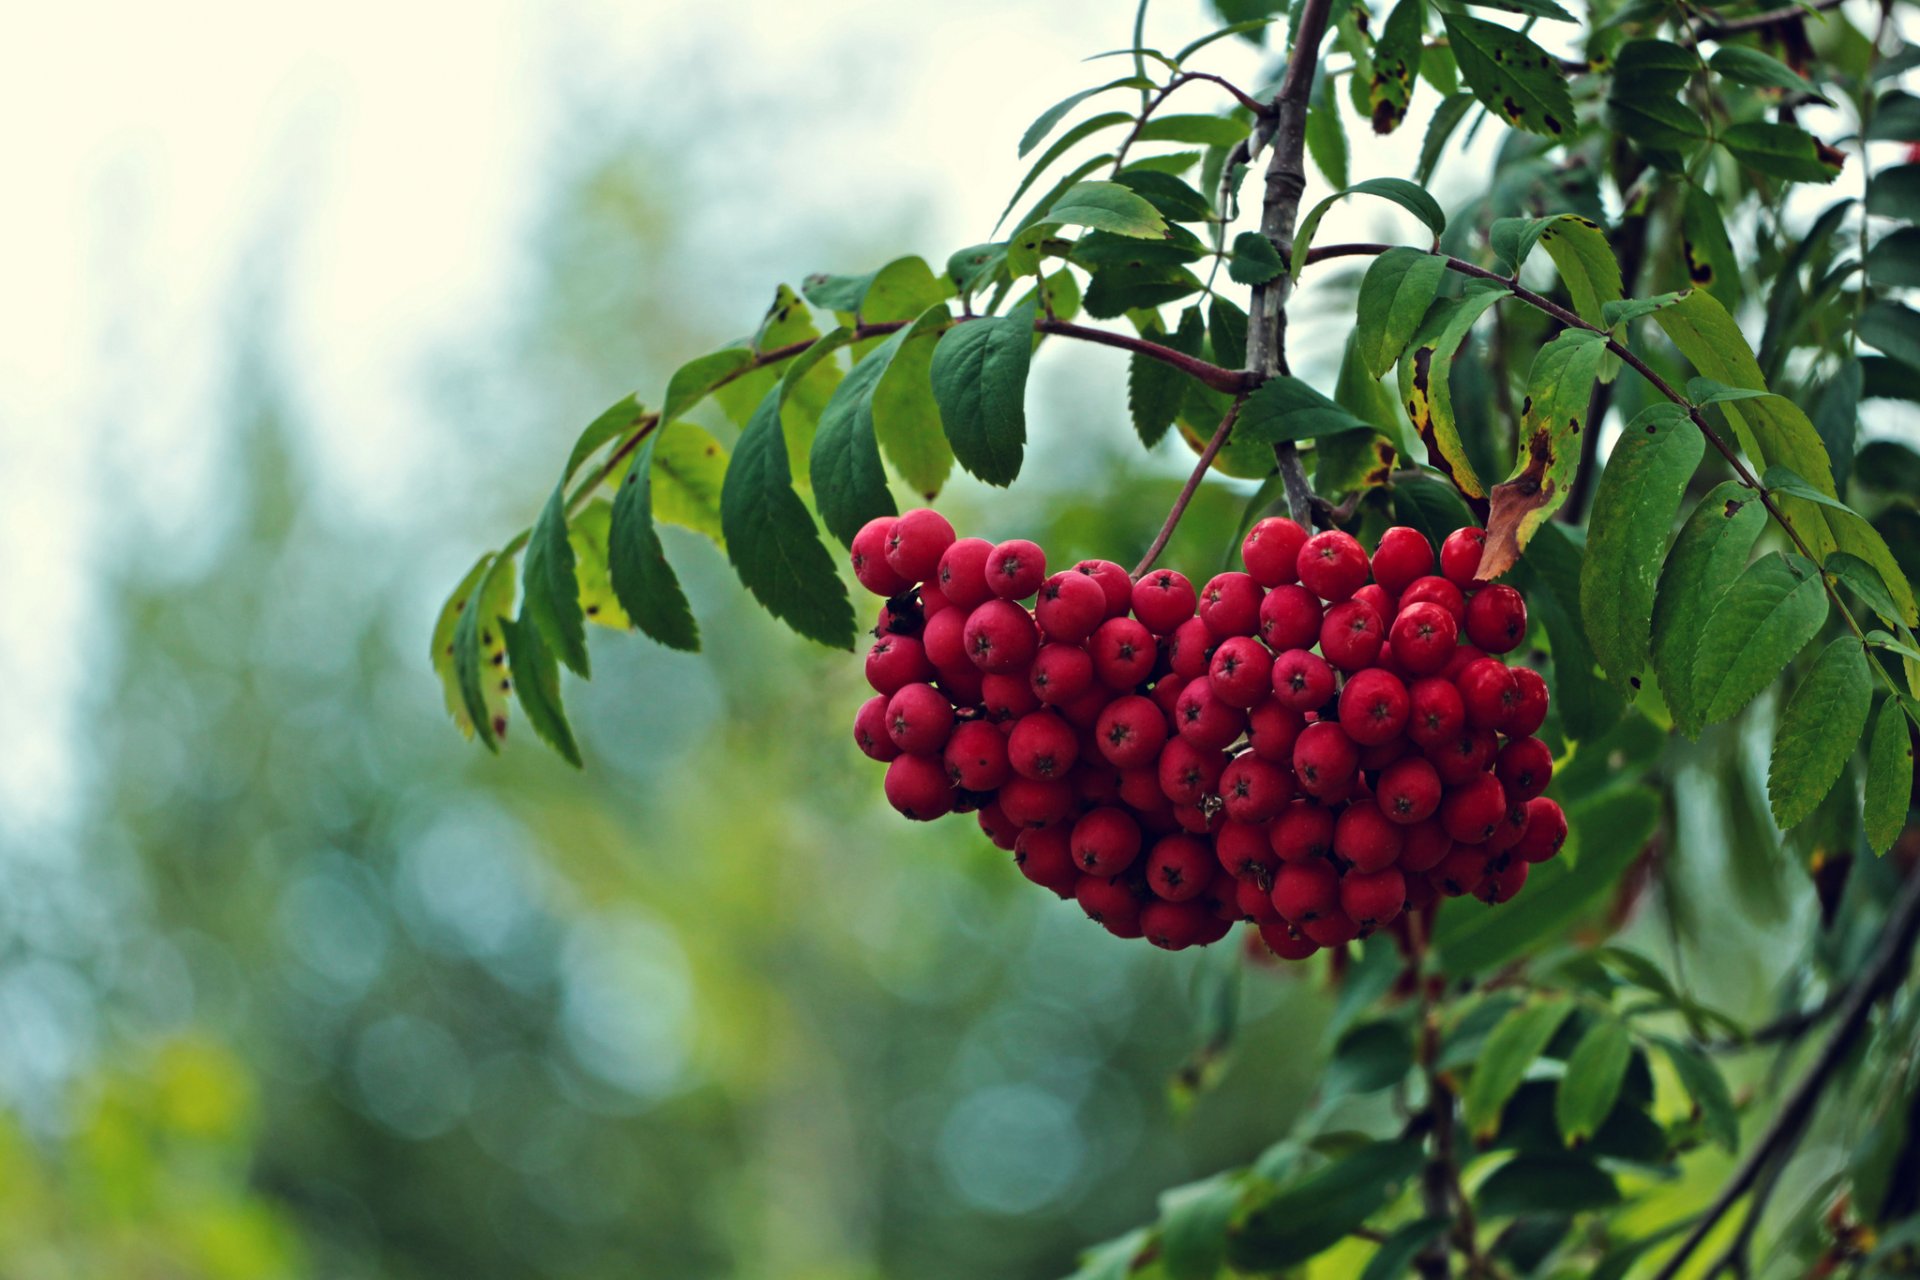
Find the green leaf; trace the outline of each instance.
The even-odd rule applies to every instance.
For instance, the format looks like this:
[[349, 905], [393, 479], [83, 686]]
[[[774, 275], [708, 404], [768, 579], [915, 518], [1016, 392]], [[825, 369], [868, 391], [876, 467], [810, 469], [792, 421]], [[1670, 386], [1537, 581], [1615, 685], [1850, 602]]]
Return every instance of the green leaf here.
[[1164, 1192], [1160, 1198], [1161, 1263], [1169, 1280], [1210, 1280], [1218, 1274], [1225, 1257], [1228, 1227], [1244, 1193], [1240, 1175], [1222, 1174]]
[[1269, 1199], [1252, 1207], [1229, 1240], [1228, 1261], [1239, 1271], [1274, 1272], [1311, 1258], [1338, 1241], [1393, 1199], [1402, 1183], [1416, 1175], [1424, 1158], [1419, 1140], [1370, 1142], [1292, 1182]]
[[1369, 112], [1376, 134], [1390, 133], [1404, 117], [1419, 73], [1424, 47], [1426, 20], [1426, 0], [1398, 0], [1387, 16], [1375, 45], [1372, 74], [1367, 86]]
[[1804, 94], [1830, 106], [1832, 101], [1820, 94], [1812, 83], [1772, 56], [1748, 46], [1724, 45], [1707, 60], [1711, 69], [1727, 79], [1748, 86], [1780, 89], [1797, 94]]
[[1864, 826], [1868, 845], [1876, 855], [1883, 855], [1892, 847], [1906, 825], [1913, 785], [1914, 763], [1913, 739], [1906, 714], [1895, 697], [1887, 698], [1876, 720], [1869, 746], [1865, 793]]
[[1328, 185], [1338, 188], [1346, 187], [1350, 180], [1350, 153], [1345, 127], [1337, 101], [1330, 91], [1330, 82], [1323, 77], [1317, 82], [1307, 114], [1305, 129], [1305, 139], [1308, 153]]
[[1613, 727], [1626, 705], [1621, 691], [1601, 674], [1581, 622], [1580, 595], [1581, 566], [1585, 551], [1561, 525], [1549, 522], [1538, 529], [1515, 569], [1515, 583], [1528, 597], [1530, 612], [1546, 633], [1553, 660], [1554, 705], [1566, 736], [1581, 742], [1594, 741]]
[[655, 520], [691, 529], [719, 543], [723, 537], [719, 517], [719, 497], [729, 459], [725, 449], [708, 431], [689, 422], [675, 422], [656, 430], [652, 438], [652, 507]]
[[1775, 465], [1767, 468], [1761, 479], [1762, 486], [1775, 496], [1788, 495], [1842, 512], [1857, 519], [1861, 518], [1846, 503], [1813, 487], [1809, 482], [1788, 467], [1781, 465]]
[[1464, 1119], [1473, 1136], [1481, 1142], [1490, 1141], [1498, 1129], [1503, 1109], [1524, 1078], [1530, 1065], [1540, 1056], [1574, 1006], [1572, 998], [1563, 996], [1533, 1000], [1514, 1009], [1495, 1026], [1475, 1063], [1464, 1096]]
[[1850, 635], [1832, 641], [1816, 660], [1786, 706], [1776, 734], [1768, 780], [1769, 799], [1776, 822], [1785, 831], [1809, 817], [1838, 780], [1866, 728], [1872, 694], [1872, 679], [1864, 649], [1859, 639]]
[[1689, 185], [1682, 206], [1682, 250], [1690, 283], [1706, 289], [1728, 309], [1737, 307], [1743, 294], [1739, 263], [1727, 231], [1719, 202], [1702, 188]]
[[1297, 278], [1304, 267], [1307, 254], [1319, 225], [1334, 204], [1350, 195], [1367, 194], [1391, 201], [1412, 213], [1439, 238], [1446, 225], [1445, 215], [1437, 201], [1418, 184], [1400, 178], [1376, 178], [1364, 181], [1326, 197], [1313, 207], [1301, 224], [1295, 235], [1291, 265], [1292, 274]]
[[1675, 291], [1643, 299], [1623, 299], [1602, 304], [1602, 327], [1613, 329], [1674, 305], [1683, 295]]
[[1742, 164], [1763, 173], [1796, 182], [1831, 183], [1839, 174], [1843, 165], [1839, 153], [1824, 146], [1808, 132], [1796, 126], [1762, 121], [1751, 121], [1730, 125], [1717, 139]]
[[844, 585], [806, 509], [794, 491], [781, 422], [782, 387], [769, 392], [739, 438], [722, 494], [721, 515], [728, 556], [743, 584], [766, 609], [802, 635], [831, 647], [851, 649], [857, 624]]
[[871, 410], [875, 435], [883, 454], [909, 486], [930, 503], [946, 482], [954, 460], [933, 393], [930, 370], [937, 343], [953, 321], [943, 301], [924, 312], [907, 331], [904, 341], [886, 368], [873, 392]]
[[910, 255], [891, 262], [879, 270], [856, 308], [861, 322], [868, 324], [896, 323], [914, 319], [950, 296], [951, 291], [921, 257]]
[[1827, 597], [1816, 567], [1798, 558], [1769, 553], [1747, 568], [1722, 597], [1708, 622], [1694, 662], [1693, 687], [1708, 724], [1731, 718], [1777, 677], [1820, 628], [1828, 613]]
[[1866, 196], [1866, 211], [1872, 215], [1905, 219], [1914, 212], [1920, 199], [1920, 164], [1910, 163], [1885, 168], [1872, 173]]
[[1231, 23], [1191, 42], [1174, 55], [1173, 62], [1183, 63], [1201, 49], [1219, 40], [1237, 36], [1246, 36], [1254, 40], [1253, 32], [1261, 32], [1275, 21], [1276, 17], [1260, 16]]
[[1625, 98], [1670, 97], [1684, 87], [1701, 68], [1698, 52], [1673, 42], [1659, 39], [1635, 39], [1624, 42], [1615, 53], [1613, 95]]
[[694, 359], [681, 366], [670, 378], [660, 415], [660, 423], [667, 424], [677, 420], [715, 390], [748, 369], [754, 362], [754, 353], [746, 347], [730, 347]]
[[1421, 1252], [1452, 1225], [1448, 1218], [1420, 1218], [1395, 1229], [1381, 1244], [1360, 1275], [1360, 1280], [1402, 1280], [1413, 1273], [1413, 1263]]
[[609, 538], [609, 558], [613, 588], [628, 616], [646, 634], [665, 646], [690, 651], [699, 649], [699, 633], [679, 580], [666, 560], [655, 526], [654, 499], [655, 477], [654, 456], [661, 437], [657, 432], [643, 444], [614, 499]]
[[1869, 251], [1865, 260], [1868, 277], [1873, 283], [1882, 287], [1909, 287], [1920, 285], [1920, 228], [1905, 226], [1896, 229], [1880, 238]]
[[1875, 104], [1870, 125], [1866, 132], [1866, 141], [1890, 141], [1909, 142], [1920, 141], [1920, 98], [1901, 90], [1895, 90], [1887, 93]]
[[505, 619], [501, 621], [515, 693], [535, 734], [575, 767], [582, 767], [583, 763], [561, 700], [558, 663], [544, 642], [537, 626], [523, 618], [517, 621]]
[[629, 630], [633, 624], [613, 591], [609, 555], [612, 502], [597, 497], [576, 515], [570, 525], [569, 542], [574, 554], [580, 601], [586, 620], [619, 631]]
[[1581, 612], [1595, 657], [1613, 680], [1622, 685], [1638, 676], [1648, 662], [1655, 595], [1669, 530], [1688, 483], [1703, 457], [1704, 441], [1683, 409], [1669, 403], [1651, 405], [1627, 424], [1607, 461], [1594, 495], [1580, 589]]
[[1086, 1251], [1080, 1257], [1080, 1266], [1068, 1280], [1126, 1280], [1135, 1273], [1135, 1265], [1154, 1244], [1152, 1232], [1145, 1228], [1140, 1228]]
[[1412, 526], [1426, 536], [1437, 553], [1446, 536], [1457, 529], [1475, 525], [1474, 517], [1453, 486], [1436, 480], [1410, 479], [1393, 484], [1393, 510], [1396, 522]]
[[858, 360], [835, 390], [821, 416], [810, 453], [809, 468], [817, 507], [830, 532], [847, 546], [868, 520], [897, 511], [888, 487], [874, 430], [872, 402], [874, 391], [909, 332], [902, 328]]
[[1024, 157], [1047, 136], [1070, 111], [1082, 102], [1099, 94], [1120, 88], [1151, 89], [1155, 87], [1151, 80], [1140, 76], [1129, 76], [1072, 94], [1050, 107], [1036, 118], [1024, 133], [1019, 145], [1018, 156]]
[[1145, 198], [1168, 219], [1177, 222], [1203, 222], [1212, 218], [1213, 210], [1209, 199], [1176, 175], [1145, 168], [1130, 167], [1116, 176], [1115, 181]]
[[1223, 116], [1198, 114], [1178, 114], [1174, 115], [1155, 115], [1140, 129], [1139, 140], [1145, 142], [1166, 142], [1211, 147], [1231, 147], [1249, 134], [1250, 126], [1246, 121]]
[[[1164, 436], [1174, 420], [1182, 401], [1193, 381], [1188, 375], [1167, 363], [1135, 353], [1129, 360], [1128, 397], [1130, 413], [1135, 430], [1144, 445], [1151, 448]], [[1200, 355], [1206, 329], [1199, 307], [1195, 305], [1184, 308], [1176, 332], [1164, 335], [1156, 328], [1143, 330], [1143, 336], [1189, 355]]]
[[1114, 182], [1079, 181], [1057, 198], [1040, 220], [1048, 223], [1080, 225], [1121, 235], [1143, 238], [1159, 238], [1167, 232], [1167, 222], [1152, 203], [1127, 187]]
[[511, 612], [514, 601], [513, 556], [506, 554], [485, 557], [475, 571], [482, 571], [477, 586], [467, 593], [467, 605], [461, 608], [452, 634], [454, 675], [467, 721], [490, 751], [497, 751], [506, 731], [507, 664], [503, 624]]
[[1264, 284], [1285, 273], [1286, 266], [1268, 238], [1258, 231], [1245, 231], [1236, 236], [1229, 265], [1229, 275], [1235, 282], [1247, 285]]
[[1264, 383], [1243, 402], [1233, 433], [1235, 439], [1270, 444], [1311, 438], [1364, 428], [1371, 431], [1371, 426], [1302, 380], [1288, 375], [1277, 375]]
[[1513, 472], [1491, 491], [1486, 543], [1478, 573], [1484, 579], [1496, 578], [1512, 565], [1538, 528], [1563, 503], [1582, 456], [1579, 436], [1586, 427], [1593, 391], [1607, 351], [1601, 334], [1569, 327], [1538, 351], [1530, 371]]
[[1908, 365], [1920, 367], [1920, 313], [1898, 302], [1882, 300], [1869, 305], [1861, 317], [1859, 328], [1860, 339], [1891, 357]]
[[1361, 1024], [1339, 1040], [1322, 1076], [1321, 1087], [1324, 1097], [1334, 1097], [1370, 1092], [1394, 1086], [1403, 1080], [1414, 1065], [1413, 1049], [1407, 1027], [1399, 1021], [1384, 1020]]
[[1394, 247], [1371, 263], [1362, 281], [1357, 304], [1359, 350], [1364, 367], [1376, 378], [1382, 378], [1393, 367], [1428, 311], [1446, 274], [1445, 261], [1436, 255], [1405, 247]]
[[1897, 622], [1899, 617], [1897, 608], [1878, 571], [1858, 557], [1842, 552], [1836, 552], [1827, 558], [1824, 569], [1846, 585], [1882, 617], [1891, 623]]
[[1475, 472], [1458, 429], [1453, 410], [1450, 379], [1451, 362], [1482, 314], [1509, 294], [1503, 287], [1490, 284], [1478, 288], [1471, 284], [1461, 298], [1437, 300], [1401, 357], [1398, 379], [1400, 399], [1417, 434], [1424, 440], [1431, 458], [1469, 497], [1486, 497], [1486, 487]]
[[1455, 93], [1444, 98], [1434, 111], [1423, 139], [1415, 174], [1416, 180], [1423, 184], [1429, 182], [1452, 135], [1475, 104], [1475, 97], [1465, 93]]
[[1626, 1024], [1608, 1014], [1594, 1019], [1568, 1059], [1566, 1072], [1556, 1090], [1555, 1117], [1567, 1146], [1577, 1147], [1592, 1137], [1611, 1112], [1620, 1094], [1632, 1053], [1632, 1039]]
[[1688, 380], [1687, 399], [1697, 406], [1704, 407], [1709, 405], [1734, 401], [1761, 399], [1773, 394], [1765, 389], [1728, 386], [1709, 378], [1697, 377]]
[[1461, 14], [1442, 14], [1450, 47], [1465, 83], [1488, 109], [1515, 127], [1558, 139], [1576, 120], [1565, 76], [1554, 58], [1520, 31]]
[[1617, 1205], [1623, 1199], [1612, 1177], [1593, 1162], [1569, 1155], [1519, 1155], [1494, 1171], [1478, 1187], [1474, 1196], [1477, 1213], [1486, 1219], [1532, 1215], [1563, 1216]]
[[1729, 481], [1718, 485], [1700, 501], [1677, 537], [1660, 574], [1652, 615], [1652, 658], [1661, 689], [1676, 726], [1689, 737], [1697, 737], [1706, 724], [1705, 699], [1694, 694], [1695, 659], [1715, 608], [1745, 567], [1754, 544], [1768, 519], [1757, 497], [1737, 482]]
[[1573, 14], [1552, 0], [1464, 0], [1468, 4], [1534, 17], [1571, 22], [1577, 20]]
[[564, 475], [570, 477], [577, 472], [584, 461], [611, 440], [638, 427], [647, 416], [636, 397], [630, 394], [616, 403], [593, 420], [581, 433], [576, 441], [566, 464]]
[[1025, 388], [1030, 364], [1035, 310], [1030, 304], [999, 317], [986, 317], [953, 326], [941, 339], [933, 354], [930, 373], [933, 392], [956, 458], [967, 471], [989, 484], [1006, 486], [1017, 476], [1022, 462], [1026, 435], [1024, 409]]
[[524, 558], [522, 617], [530, 617], [561, 661], [584, 678], [590, 672], [574, 557], [568, 538], [565, 481], [556, 486], [531, 531]]
[[1620, 96], [1616, 87], [1616, 96], [1610, 97], [1607, 104], [1610, 122], [1617, 131], [1643, 148], [1658, 152], [1686, 150], [1707, 138], [1706, 123], [1696, 112], [1669, 97]]
[[947, 270], [948, 277], [963, 296], [970, 296], [1006, 267], [1008, 246], [1004, 241], [971, 246], [956, 252], [948, 259]]
[[1731, 1095], [1717, 1064], [1698, 1050], [1680, 1041], [1661, 1036], [1651, 1036], [1648, 1040], [1664, 1052], [1701, 1119], [1707, 1136], [1730, 1154], [1737, 1152], [1739, 1145], [1738, 1119]]
[[1130, 121], [1134, 118], [1129, 112], [1115, 111], [1095, 116], [1079, 123], [1055, 140], [1029, 169], [1015, 189], [995, 224], [996, 230], [1012, 212], [1015, 206], [1036, 180], [1073, 146], [1096, 133]]
[[[473, 632], [474, 651], [466, 667], [476, 678], [470, 689], [463, 685], [461, 664], [456, 646], [456, 635], [462, 618], [475, 611], [468, 606], [478, 598], [480, 587], [494, 559], [492, 552], [482, 555], [450, 594], [437, 617], [430, 643], [430, 656], [433, 668], [442, 685], [446, 709], [463, 736], [472, 736], [477, 724], [490, 724], [493, 716], [486, 708], [486, 691], [478, 676], [486, 661], [480, 652], [478, 629]], [[476, 719], [469, 711], [469, 698], [482, 712]]]
[[1553, 260], [1567, 288], [1577, 314], [1592, 324], [1602, 323], [1605, 305], [1621, 299], [1623, 288], [1621, 270], [1603, 228], [1592, 220], [1576, 214], [1563, 214], [1551, 219], [1539, 235], [1539, 242]]

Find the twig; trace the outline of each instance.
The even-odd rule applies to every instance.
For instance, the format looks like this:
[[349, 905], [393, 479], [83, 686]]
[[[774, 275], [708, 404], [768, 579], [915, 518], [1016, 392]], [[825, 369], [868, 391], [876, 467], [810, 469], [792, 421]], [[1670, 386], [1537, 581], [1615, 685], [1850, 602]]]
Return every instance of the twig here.
[[1916, 933], [1920, 933], [1920, 873], [1909, 876], [1872, 956], [1851, 984], [1836, 1027], [1805, 1074], [1783, 1102], [1769, 1128], [1753, 1146], [1712, 1203], [1653, 1279], [1672, 1280], [1723, 1216], [1744, 1195], [1773, 1160], [1787, 1158], [1831, 1077], [1847, 1056], [1866, 1025], [1870, 1011], [1880, 996], [1897, 985], [1909, 960]]
[[1176, 90], [1184, 85], [1200, 81], [1210, 82], [1225, 88], [1239, 104], [1259, 117], [1271, 113], [1272, 107], [1253, 98], [1244, 91], [1223, 77], [1211, 73], [1183, 72], [1174, 77], [1154, 95], [1146, 100], [1130, 131], [1116, 150], [1113, 171], [1117, 175], [1122, 171], [1128, 152], [1143, 132], [1151, 116]]
[[1810, 6], [1790, 5], [1737, 19], [1715, 21], [1696, 27], [1693, 33], [1696, 39], [1722, 40], [1730, 36], [1761, 29], [1782, 22], [1803, 18], [1810, 12], [1822, 12], [1840, 7], [1844, 0], [1815, 0]]
[[1202, 451], [1193, 469], [1170, 509], [1161, 528], [1131, 575], [1135, 580], [1148, 572], [1165, 547], [1206, 473], [1226, 441], [1238, 416], [1244, 397], [1236, 398]]

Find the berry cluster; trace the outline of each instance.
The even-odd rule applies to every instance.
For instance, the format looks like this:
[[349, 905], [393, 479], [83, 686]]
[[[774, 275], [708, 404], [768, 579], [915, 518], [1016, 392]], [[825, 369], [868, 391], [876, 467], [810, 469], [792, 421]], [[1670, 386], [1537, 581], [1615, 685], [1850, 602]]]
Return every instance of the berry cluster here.
[[1406, 526], [1387, 529], [1372, 557], [1340, 530], [1311, 535], [1284, 517], [1259, 521], [1241, 547], [1246, 571], [1217, 574], [1199, 592], [1181, 573], [1156, 568], [1135, 581], [1116, 563], [1093, 559], [1048, 576], [1043, 550], [1031, 541], [960, 538], [937, 511], [921, 509], [867, 523], [851, 546], [857, 580], [885, 600], [864, 669], [876, 693], [857, 712], [853, 732], [862, 752], [887, 764], [885, 795], [899, 812], [918, 821], [969, 811], [1028, 878], [1077, 903], [1112, 933], [1175, 949], [1215, 942], [1244, 919], [1278, 956], [1295, 960], [1365, 935], [1447, 895], [1505, 903], [1524, 885], [1530, 864], [1555, 856], [1568, 830], [1560, 806], [1542, 796], [1553, 770], [1550, 750], [1533, 735], [1548, 712], [1548, 689], [1538, 673], [1500, 661], [1526, 635], [1526, 603], [1513, 587], [1475, 581], [1485, 534], [1474, 527], [1453, 532], [1436, 559], [1427, 538]]

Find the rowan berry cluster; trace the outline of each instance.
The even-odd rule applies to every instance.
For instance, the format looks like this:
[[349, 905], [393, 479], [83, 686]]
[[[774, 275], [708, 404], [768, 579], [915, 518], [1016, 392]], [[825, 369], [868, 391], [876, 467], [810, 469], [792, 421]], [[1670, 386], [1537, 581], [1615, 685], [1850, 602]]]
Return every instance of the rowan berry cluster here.
[[1427, 537], [1406, 526], [1386, 530], [1371, 558], [1347, 532], [1309, 533], [1284, 517], [1259, 521], [1241, 547], [1245, 571], [1220, 573], [1198, 590], [1179, 572], [1156, 568], [1135, 581], [1116, 563], [1092, 559], [1048, 575], [1043, 550], [1031, 541], [961, 538], [938, 512], [924, 508], [867, 523], [851, 545], [856, 578], [885, 601], [864, 667], [875, 694], [858, 710], [853, 731], [862, 752], [887, 764], [885, 795], [898, 812], [920, 821], [968, 811], [1029, 879], [1078, 904], [1113, 934], [1173, 949], [1212, 943], [1246, 920], [1278, 956], [1296, 960], [1365, 935], [1450, 895], [1505, 903], [1523, 887], [1530, 865], [1556, 855], [1568, 830], [1562, 809], [1545, 797], [1553, 757], [1537, 737], [1550, 698], [1539, 674], [1501, 661], [1526, 635], [1526, 603], [1513, 587], [1475, 581], [1485, 534], [1475, 527], [1452, 532], [1436, 557]]

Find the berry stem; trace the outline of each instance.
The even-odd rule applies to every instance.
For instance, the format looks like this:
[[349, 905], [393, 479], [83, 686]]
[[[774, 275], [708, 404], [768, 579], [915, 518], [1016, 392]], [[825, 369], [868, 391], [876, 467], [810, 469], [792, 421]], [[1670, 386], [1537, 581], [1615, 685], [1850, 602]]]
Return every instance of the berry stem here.
[[1230, 434], [1244, 400], [1243, 396], [1236, 398], [1202, 451], [1193, 469], [1176, 498], [1160, 529], [1141, 560], [1129, 575], [1137, 580], [1148, 572], [1164, 549], [1209, 468]]

